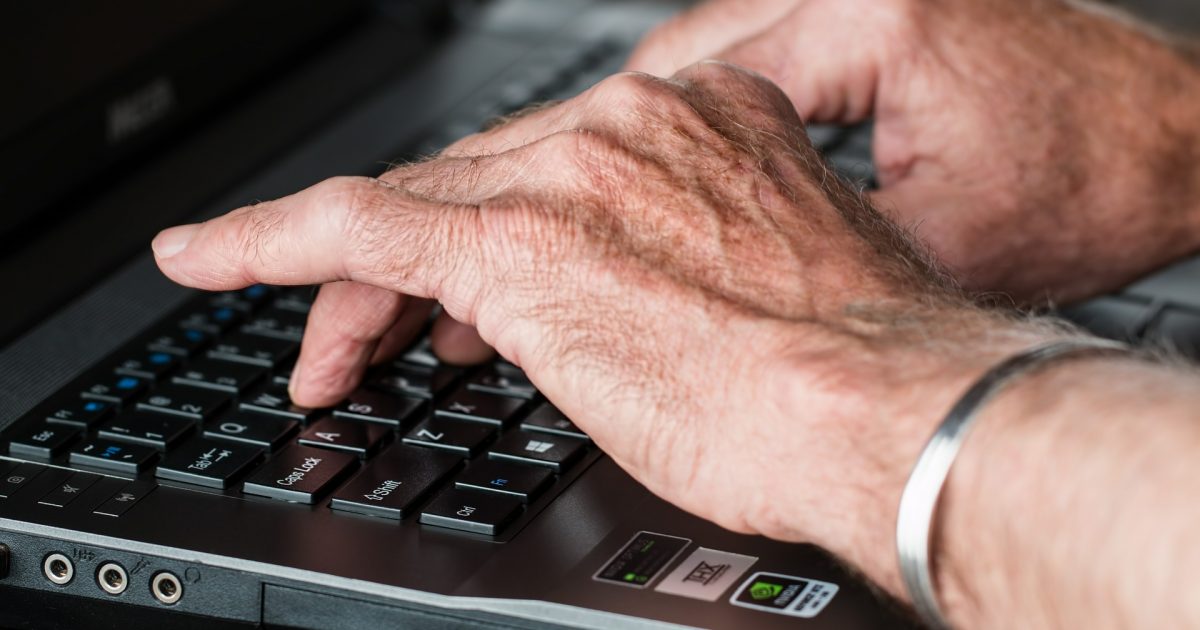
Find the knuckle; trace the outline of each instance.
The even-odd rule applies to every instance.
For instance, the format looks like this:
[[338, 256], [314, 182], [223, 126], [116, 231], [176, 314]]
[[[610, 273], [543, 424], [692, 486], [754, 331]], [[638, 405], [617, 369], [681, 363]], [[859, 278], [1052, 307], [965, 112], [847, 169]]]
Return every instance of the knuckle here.
[[596, 104], [601, 110], [641, 112], [658, 100], [677, 96], [666, 81], [648, 74], [637, 72], [622, 72], [607, 77], [595, 86], [592, 93], [599, 100]]

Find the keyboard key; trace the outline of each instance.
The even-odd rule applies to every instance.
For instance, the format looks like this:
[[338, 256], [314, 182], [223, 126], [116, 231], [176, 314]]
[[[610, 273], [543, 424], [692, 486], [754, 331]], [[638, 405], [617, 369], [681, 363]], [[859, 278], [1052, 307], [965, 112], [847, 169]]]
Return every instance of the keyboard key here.
[[190, 433], [196, 424], [188, 418], [163, 414], [139, 412], [128, 412], [120, 415], [102, 426], [99, 431], [99, 437], [120, 441], [147, 445], [164, 451]]
[[231, 291], [219, 293], [210, 299], [209, 304], [214, 307], [227, 307], [245, 313], [251, 313], [270, 299], [274, 292], [272, 288], [265, 285], [253, 285], [239, 291]]
[[300, 435], [298, 442], [305, 445], [347, 452], [364, 458], [372, 454], [383, 445], [386, 438], [392, 434], [391, 429], [379, 424], [348, 420], [331, 417], [327, 417], [316, 422]]
[[72, 475], [64, 482], [49, 492], [39, 500], [39, 504], [55, 507], [65, 507], [89, 488], [101, 479], [100, 475], [83, 472], [77, 472]]
[[265, 376], [266, 371], [263, 367], [210, 359], [199, 359], [191, 362], [171, 380], [174, 384], [218, 390], [235, 394], [246, 390]]
[[187, 314], [178, 322], [181, 328], [201, 331], [213, 335], [218, 335], [232, 328], [241, 317], [237, 310], [222, 305], [217, 307], [210, 307]]
[[274, 300], [273, 306], [277, 309], [305, 314], [309, 313], [317, 292], [312, 287], [294, 287], [286, 290]]
[[511, 497], [454, 489], [448, 489], [441, 494], [427, 507], [421, 512], [420, 523], [492, 536], [498, 535], [506, 525], [519, 515], [522, 509], [522, 502]]
[[126, 406], [147, 389], [148, 383], [146, 379], [130, 376], [117, 376], [94, 384], [86, 388], [81, 394], [83, 398], [88, 399], [101, 400]]
[[586, 442], [570, 437], [522, 431], [514, 431], [506, 434], [489, 449], [489, 458], [547, 467], [556, 472], [561, 472], [583, 454]]
[[518, 398], [531, 399], [537, 395], [537, 390], [519, 369], [513, 367], [508, 370], [503, 370], [492, 367], [488, 367], [467, 380], [467, 389]]
[[205, 427], [204, 437], [236, 442], [273, 450], [283, 444], [298, 428], [298, 422], [281, 417], [248, 413], [244, 413], [211, 422]]
[[230, 403], [231, 397], [225, 393], [197, 388], [172, 385], [166, 385], [158, 388], [145, 400], [138, 404], [138, 410], [175, 415], [199, 421], [210, 418]]
[[120, 375], [140, 377], [150, 380], [158, 380], [177, 367], [179, 360], [177, 355], [159, 351], [160, 352], [150, 352], [118, 362], [114, 371]]
[[560, 411], [549, 403], [542, 403], [522, 421], [521, 429], [544, 432], [587, 440], [591, 439], [575, 425]]
[[131, 481], [95, 510], [95, 514], [118, 518], [122, 516], [130, 509], [154, 490], [158, 486], [152, 482], [140, 481]]
[[333, 497], [329, 507], [334, 509], [399, 520], [410, 515], [413, 507], [438, 485], [461, 464], [461, 460], [456, 457], [426, 449], [420, 449], [397, 445], [370, 462], [361, 472]]
[[435, 416], [446, 417], [502, 425], [513, 419], [527, 401], [520, 399], [465, 389], [461, 389], [435, 407]]
[[272, 308], [268, 308], [251, 318], [241, 329], [245, 333], [299, 342], [302, 338], [307, 318], [306, 314]]
[[291, 360], [296, 354], [300, 345], [295, 342], [286, 340], [240, 333], [234, 333], [223, 338], [213, 345], [207, 354], [211, 358], [267, 367], [274, 367]]
[[466, 471], [457, 478], [456, 485], [459, 489], [494, 493], [515, 498], [527, 504], [538, 497], [553, 481], [553, 473], [545, 468], [525, 466], [490, 460], [479, 460], [471, 463]]
[[385, 369], [368, 382], [371, 387], [400, 395], [430, 399], [438, 395], [453, 383], [457, 375], [457, 370], [442, 368], [435, 368], [421, 365], [398, 362]]
[[357, 459], [350, 455], [302, 446], [292, 446], [275, 455], [256, 473], [242, 485], [244, 493], [299, 503], [315, 504], [320, 496], [329, 490], [346, 474], [352, 470]]
[[433, 352], [430, 337], [423, 337], [401, 356], [403, 362], [431, 367], [436, 367], [440, 365], [440, 361]]
[[182, 357], [193, 356], [203, 348], [211, 339], [210, 335], [199, 330], [163, 329], [150, 336], [147, 348], [153, 352], [163, 352]]
[[292, 403], [286, 385], [276, 384], [269, 384], [243, 400], [240, 406], [241, 410], [273, 415], [291, 419], [299, 422], [306, 423], [313, 419], [319, 412], [313, 409], [298, 406]]
[[395, 428], [401, 428], [408, 419], [424, 406], [424, 401], [417, 399], [363, 389], [359, 389], [354, 392], [333, 411], [335, 416], [385, 424]]
[[102, 422], [112, 414], [115, 408], [114, 404], [108, 402], [96, 400], [71, 400], [52, 408], [46, 419], [49, 423], [62, 424], [81, 427], [92, 427]]
[[1167, 307], [1156, 318], [1147, 334], [1150, 339], [1194, 359], [1200, 358], [1200, 312], [1185, 310], [1174, 307]]
[[0, 479], [0, 498], [5, 499], [10, 498], [17, 492], [28, 485], [30, 481], [46, 470], [46, 467], [31, 463], [21, 463], [5, 473]]
[[1099, 336], [1125, 341], [1135, 340], [1140, 337], [1148, 319], [1153, 313], [1149, 302], [1144, 302], [1134, 299], [1115, 296], [1104, 296], [1064, 309], [1061, 315]]
[[69, 463], [74, 466], [87, 466], [131, 474], [135, 474], [146, 468], [157, 456], [157, 450], [149, 446], [126, 443], [120, 443], [108, 440], [90, 440], [71, 450]]
[[63, 451], [80, 433], [79, 428], [61, 424], [38, 423], [14, 434], [9, 444], [9, 453], [14, 456], [31, 457], [41, 459], [50, 459]]
[[220, 441], [199, 439], [192, 441], [169, 456], [158, 466], [156, 473], [158, 478], [194, 484], [213, 488], [222, 489], [229, 487], [232, 480], [254, 465], [263, 456], [263, 450], [256, 447], [231, 443], [227, 441]]
[[479, 452], [495, 433], [495, 428], [488, 424], [450, 420], [431, 419], [422, 422], [415, 427], [403, 438], [403, 442], [410, 445], [431, 447], [446, 450], [467, 458], [472, 457]]

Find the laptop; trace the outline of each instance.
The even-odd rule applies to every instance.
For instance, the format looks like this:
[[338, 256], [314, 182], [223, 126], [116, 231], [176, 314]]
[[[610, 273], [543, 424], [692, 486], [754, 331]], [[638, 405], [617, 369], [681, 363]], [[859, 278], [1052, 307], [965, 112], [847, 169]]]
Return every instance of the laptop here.
[[[425, 155], [530, 102], [571, 96], [617, 69], [639, 36], [680, 6], [656, 0], [495, 0], [491, 2], [228, 0], [167, 7], [145, 0], [4, 7], [0, 29], [14, 54], [0, 57], [20, 96], [0, 103], [0, 245], [0, 283], [8, 287], [0, 327], [0, 627], [551, 628], [893, 628], [913, 625], [906, 613], [818, 547], [731, 533], [663, 502], [637, 484], [539, 394], [516, 366], [500, 361], [466, 370], [440, 364], [424, 339], [372, 373], [348, 399], [329, 409], [303, 409], [287, 400], [286, 385], [314, 292], [311, 287], [256, 287], [215, 295], [186, 290], [164, 279], [149, 256], [148, 241], [161, 228], [293, 191], [335, 174], [379, 174], [389, 163]], [[1177, 339], [1183, 348], [1200, 349], [1200, 301], [1192, 288], [1200, 265], [1190, 261], [1121, 292], [1076, 308], [1070, 315], [1109, 337]], [[870, 185], [869, 129], [812, 128], [813, 137], [844, 175]], [[792, 479], [761, 479], [764, 484], [803, 483]]]

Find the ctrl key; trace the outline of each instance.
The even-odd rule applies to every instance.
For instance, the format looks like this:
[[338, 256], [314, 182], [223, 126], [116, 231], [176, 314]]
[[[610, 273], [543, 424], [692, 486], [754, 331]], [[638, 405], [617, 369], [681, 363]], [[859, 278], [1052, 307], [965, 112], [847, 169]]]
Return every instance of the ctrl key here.
[[522, 509], [522, 501], [512, 498], [472, 492], [449, 488], [440, 495], [422, 512], [420, 519], [421, 524], [431, 525], [492, 536], [498, 535], [506, 525], [519, 515]]
[[243, 484], [243, 493], [303, 504], [315, 504], [320, 496], [329, 490], [355, 466], [357, 456], [297, 445], [289, 447], [273, 456], [262, 468]]

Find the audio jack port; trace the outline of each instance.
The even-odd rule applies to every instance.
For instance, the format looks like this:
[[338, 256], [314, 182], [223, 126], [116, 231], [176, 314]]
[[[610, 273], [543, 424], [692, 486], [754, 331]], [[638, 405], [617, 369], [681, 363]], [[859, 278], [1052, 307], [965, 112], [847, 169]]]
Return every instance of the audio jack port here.
[[172, 605], [180, 601], [183, 595], [183, 587], [178, 577], [169, 572], [163, 571], [155, 575], [152, 580], [151, 587], [153, 596], [160, 602], [167, 605]]
[[97, 573], [97, 581], [102, 590], [111, 595], [121, 595], [128, 587], [128, 576], [124, 568], [120, 565], [114, 562], [109, 562], [101, 565]]
[[43, 572], [45, 577], [53, 583], [61, 586], [70, 583], [74, 576], [74, 567], [72, 561], [67, 557], [60, 553], [54, 553], [47, 556], [43, 562]]

